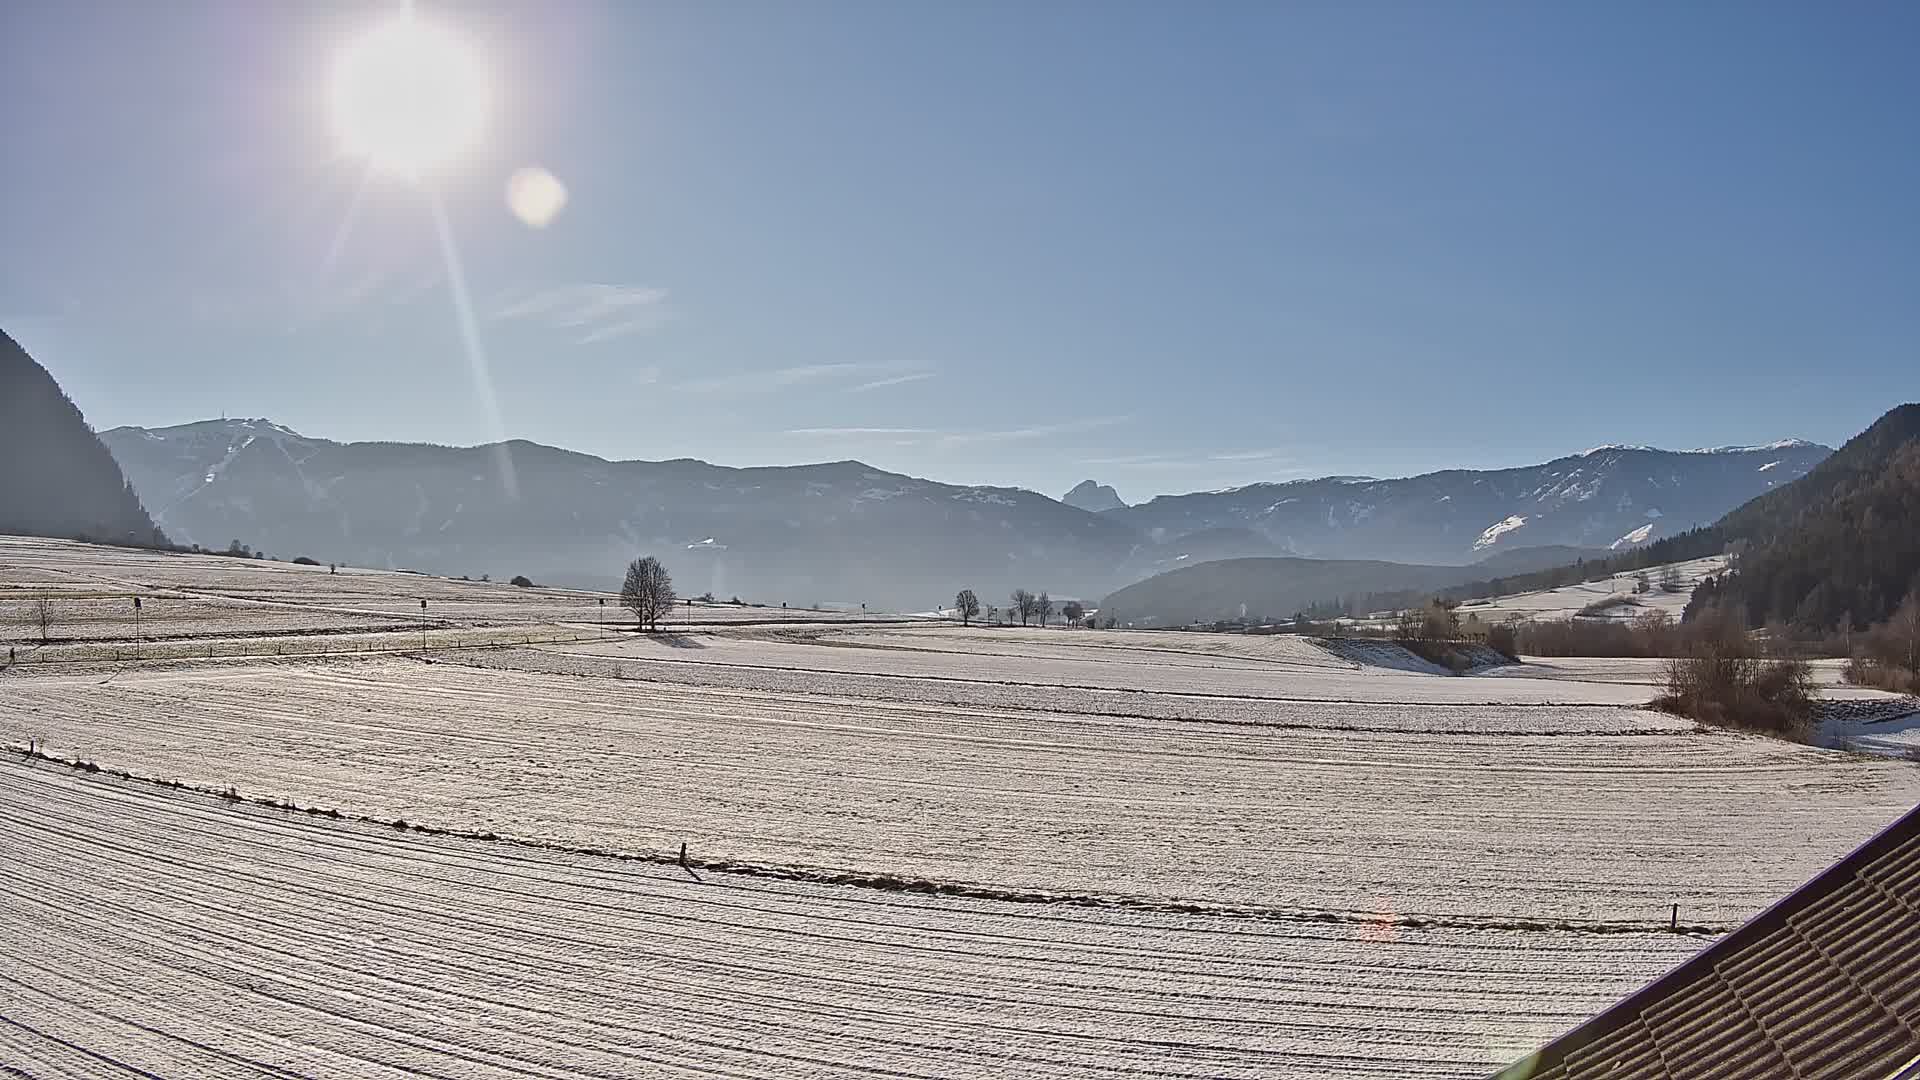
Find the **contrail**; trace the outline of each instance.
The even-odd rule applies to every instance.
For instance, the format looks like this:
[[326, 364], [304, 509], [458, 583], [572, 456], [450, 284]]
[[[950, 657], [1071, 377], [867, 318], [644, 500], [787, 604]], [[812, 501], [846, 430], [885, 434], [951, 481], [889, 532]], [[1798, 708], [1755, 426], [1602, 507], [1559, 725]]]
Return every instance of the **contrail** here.
[[449, 285], [468, 360], [476, 398], [482, 410], [494, 443], [498, 470], [503, 488], [509, 500], [518, 499], [517, 479], [505, 441], [505, 434], [490, 374], [474, 318], [463, 268], [444, 207], [437, 193], [429, 188], [427, 192], [447, 270]]

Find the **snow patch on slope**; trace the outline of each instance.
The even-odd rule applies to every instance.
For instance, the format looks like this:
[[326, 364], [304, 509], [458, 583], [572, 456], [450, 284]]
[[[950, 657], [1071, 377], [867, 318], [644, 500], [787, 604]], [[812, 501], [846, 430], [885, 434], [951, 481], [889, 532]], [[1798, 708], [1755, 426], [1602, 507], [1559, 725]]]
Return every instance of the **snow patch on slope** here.
[[1511, 515], [1500, 522], [1488, 527], [1472, 545], [1476, 551], [1496, 544], [1501, 536], [1525, 525], [1527, 518], [1523, 515]]
[[1612, 542], [1608, 547], [1612, 550], [1617, 550], [1623, 547], [1632, 546], [1644, 543], [1649, 539], [1656, 525], [1650, 522], [1633, 530]]

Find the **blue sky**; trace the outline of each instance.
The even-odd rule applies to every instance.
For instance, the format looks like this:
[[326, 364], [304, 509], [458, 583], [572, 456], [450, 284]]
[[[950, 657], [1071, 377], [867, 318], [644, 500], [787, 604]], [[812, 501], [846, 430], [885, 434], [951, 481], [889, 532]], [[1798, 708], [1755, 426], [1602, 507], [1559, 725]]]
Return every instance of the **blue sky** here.
[[[342, 158], [325, 110], [327, 72], [344, 44], [397, 9], [394, 3], [28, 3], [0, 12], [0, 130], [5, 136], [0, 322], [57, 375], [97, 427], [260, 415], [327, 438], [480, 443], [503, 433], [617, 458], [695, 457], [738, 465], [850, 458], [937, 479], [1061, 490], [1090, 476], [1128, 497], [1327, 473], [1391, 474], [1529, 463], [1609, 441], [1688, 446], [1803, 436], [1836, 444], [1920, 389], [1920, 160], [1919, 7], [1911, 4], [1042, 3], [427, 4], [419, 11], [474, 42], [488, 68], [494, 103], [485, 139], [432, 176], [464, 263], [499, 420], [475, 391], [425, 191]], [[535, 165], [562, 179], [570, 201], [546, 229], [528, 228], [505, 209], [507, 176]]]

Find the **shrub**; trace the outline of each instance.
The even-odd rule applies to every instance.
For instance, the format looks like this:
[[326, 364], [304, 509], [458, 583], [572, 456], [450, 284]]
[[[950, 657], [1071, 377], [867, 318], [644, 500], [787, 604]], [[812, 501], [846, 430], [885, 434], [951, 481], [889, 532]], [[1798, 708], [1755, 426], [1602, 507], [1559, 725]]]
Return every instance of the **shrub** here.
[[534, 584], [531, 579], [523, 575], [517, 575], [510, 580], [510, 584], [515, 587], [526, 588], [533, 587]]
[[1486, 640], [1489, 647], [1517, 663], [1520, 657], [1517, 628], [1509, 624], [1494, 625], [1488, 630]]
[[297, 565], [314, 566], [318, 566], [321, 564], [316, 560], [306, 556], [298, 556], [293, 559], [292, 563]]
[[1654, 703], [1658, 708], [1705, 723], [1795, 737], [1805, 736], [1812, 720], [1814, 687], [1809, 666], [1799, 659], [1761, 660], [1747, 643], [1706, 640], [1696, 645], [1690, 655], [1670, 660], [1666, 670], [1668, 693]]
[[1843, 670], [1843, 678], [1851, 684], [1872, 687], [1899, 693], [1920, 694], [1920, 673], [1895, 664], [1886, 663], [1866, 656], [1857, 655], [1851, 658]]

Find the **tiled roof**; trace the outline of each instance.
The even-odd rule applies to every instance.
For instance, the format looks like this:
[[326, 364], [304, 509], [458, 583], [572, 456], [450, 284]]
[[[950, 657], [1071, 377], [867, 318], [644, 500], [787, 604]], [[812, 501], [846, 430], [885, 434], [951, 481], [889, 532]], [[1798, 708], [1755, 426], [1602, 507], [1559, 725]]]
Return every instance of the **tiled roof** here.
[[1496, 1080], [1666, 1080], [1767, 1078], [1881, 1080], [1920, 1075], [1920, 817], [1919, 807], [1763, 913], [1638, 992], [1496, 1075]]

